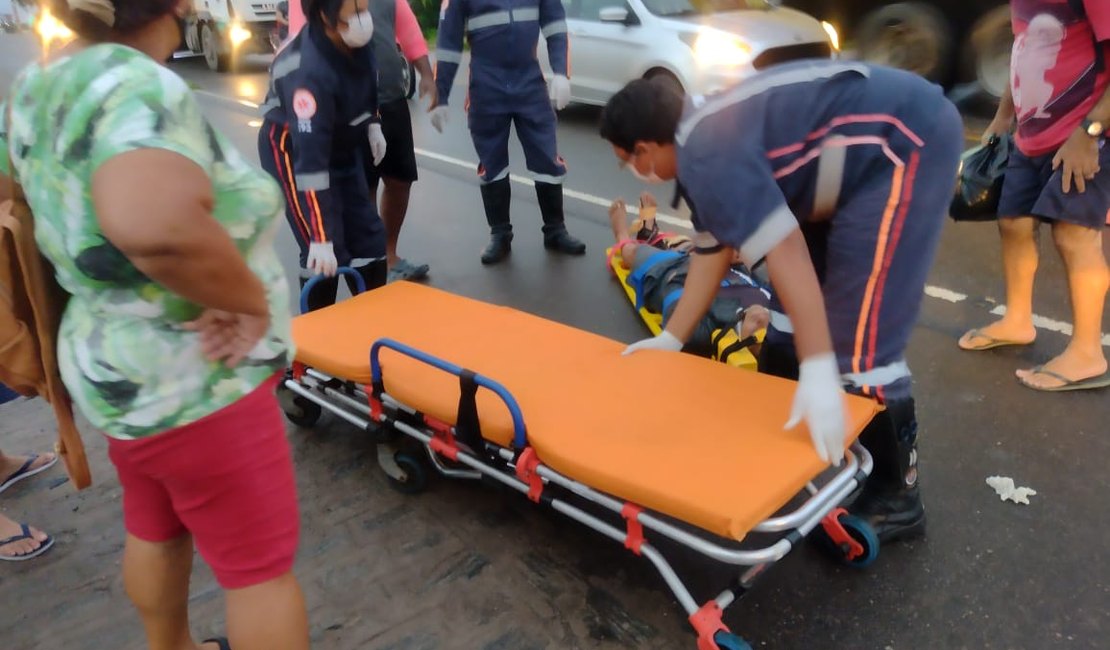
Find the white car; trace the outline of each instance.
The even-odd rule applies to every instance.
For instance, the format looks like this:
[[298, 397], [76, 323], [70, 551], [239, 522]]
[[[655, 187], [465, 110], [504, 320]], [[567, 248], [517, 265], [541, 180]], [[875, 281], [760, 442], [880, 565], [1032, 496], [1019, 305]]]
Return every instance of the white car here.
[[[602, 106], [629, 81], [643, 77], [663, 77], [691, 95], [712, 93], [774, 63], [801, 58], [831, 58], [838, 54], [837, 34], [832, 26], [802, 12], [782, 7], [774, 0], [561, 0], [566, 10], [569, 35], [572, 101]], [[540, 38], [539, 57], [545, 72], [550, 73], [546, 46]]]

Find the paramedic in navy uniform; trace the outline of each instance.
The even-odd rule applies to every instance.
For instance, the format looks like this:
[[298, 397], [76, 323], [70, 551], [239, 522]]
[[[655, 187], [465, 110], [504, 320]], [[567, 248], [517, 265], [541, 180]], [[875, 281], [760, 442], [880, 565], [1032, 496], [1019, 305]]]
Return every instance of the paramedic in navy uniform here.
[[[469, 128], [478, 158], [482, 198], [492, 238], [480, 257], [484, 264], [496, 264], [509, 254], [513, 237], [510, 219], [510, 183], [508, 165], [508, 143], [510, 124], [515, 124], [534, 183], [543, 220], [544, 248], [576, 256], [585, 253], [585, 245], [568, 233], [564, 223], [562, 184], [567, 168], [557, 151], [555, 109], [561, 110], [569, 103], [568, 42], [565, 12], [560, 0], [443, 0], [437, 40], [436, 63], [437, 104], [432, 107], [432, 125], [441, 133], [448, 117], [448, 98], [462, 55], [464, 32], [471, 49], [470, 79], [467, 106]], [[535, 52], [541, 31], [545, 38], [553, 74], [548, 90]]]
[[860, 64], [814, 60], [774, 66], [715, 96], [686, 102], [661, 84], [635, 80], [610, 100], [602, 115], [601, 132], [619, 158], [637, 177], [654, 182], [674, 178], [693, 215], [695, 253], [680, 301], [663, 334], [632, 345], [625, 353], [643, 349], [679, 350], [708, 307], [736, 249], [749, 266], [765, 257], [777, 301], [759, 363], [762, 372], [799, 379], [787, 429], [805, 420], [820, 458], [837, 464], [842, 458], [846, 431], [842, 388], [871, 397], [887, 406], [860, 437], [875, 459], [874, 471], [850, 510], [870, 521], [882, 541], [923, 535], [926, 518], [917, 485], [916, 423], [909, 371], [903, 354], [919, 311], [925, 284], [955, 185], [963, 134], [961, 118], [939, 87], [907, 72]]
[[378, 114], [377, 73], [370, 42], [374, 31], [367, 0], [303, 0], [307, 24], [277, 54], [270, 68], [270, 88], [261, 110], [265, 119], [258, 135], [261, 166], [281, 183], [286, 199], [286, 215], [300, 248], [301, 285], [316, 274], [329, 277], [317, 285], [308, 298], [310, 311], [334, 303], [337, 289], [336, 268], [349, 265], [361, 274], [369, 290], [386, 284], [385, 229], [376, 211], [362, 167], [360, 139], [369, 138], [374, 165], [384, 157], [386, 146]]

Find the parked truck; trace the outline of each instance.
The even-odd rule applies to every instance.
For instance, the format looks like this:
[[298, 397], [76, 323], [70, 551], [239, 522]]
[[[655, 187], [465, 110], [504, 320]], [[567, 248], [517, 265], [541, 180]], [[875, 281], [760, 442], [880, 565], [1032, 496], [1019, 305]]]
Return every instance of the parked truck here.
[[241, 57], [251, 54], [274, 52], [274, 42], [272, 35], [276, 27], [276, 12], [277, 0], [193, 0], [192, 9], [183, 21], [184, 42], [187, 49], [194, 53], [203, 55], [209, 68], [219, 73], [235, 69]]
[[839, 32], [843, 44], [862, 59], [911, 70], [947, 87], [967, 82], [978, 82], [983, 91], [995, 97], [1000, 97], [1009, 79], [1009, 64], [1013, 40], [1008, 3], [1004, 0], [923, 0], [894, 2], [878, 0], [781, 0], [781, 4], [802, 10], [834, 25]]

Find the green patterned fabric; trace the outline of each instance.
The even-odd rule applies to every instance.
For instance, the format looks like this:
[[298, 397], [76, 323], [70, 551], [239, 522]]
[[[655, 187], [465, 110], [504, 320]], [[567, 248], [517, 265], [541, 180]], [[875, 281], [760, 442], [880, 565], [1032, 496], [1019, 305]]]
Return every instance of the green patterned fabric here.
[[[59, 283], [72, 295], [59, 332], [58, 354], [62, 377], [78, 406], [95, 427], [118, 439], [140, 438], [196, 421], [242, 398], [287, 364], [290, 353], [288, 287], [272, 242], [284, 212], [281, 191], [270, 177], [247, 162], [205, 119], [195, 98], [183, 80], [142, 53], [120, 45], [97, 45], [46, 65], [31, 64], [12, 85], [11, 134], [0, 126], [0, 145], [11, 148], [17, 181], [22, 185], [35, 215], [37, 244], [55, 266]], [[92, 174], [105, 161], [129, 151], [154, 148], [168, 150], [188, 158], [209, 173], [216, 196], [214, 216], [227, 230], [268, 291], [273, 327], [248, 358], [234, 370], [204, 360], [196, 335], [183, 330], [182, 323], [196, 317], [202, 309], [146, 278], [102, 235], [93, 210], [90, 191]], [[6, 156], [0, 156], [0, 172], [9, 173]]]

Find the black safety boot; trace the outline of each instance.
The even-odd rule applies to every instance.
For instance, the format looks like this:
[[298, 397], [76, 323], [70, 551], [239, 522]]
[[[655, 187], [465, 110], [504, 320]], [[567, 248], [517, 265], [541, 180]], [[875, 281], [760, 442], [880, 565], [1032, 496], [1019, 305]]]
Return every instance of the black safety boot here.
[[878, 415], [860, 436], [860, 443], [873, 455], [874, 467], [858, 497], [848, 508], [851, 513], [868, 521], [882, 542], [922, 537], [925, 533], [926, 519], [918, 482], [916, 441], [917, 429], [913, 398], [887, 402], [886, 410]]
[[[369, 291], [385, 286], [387, 280], [388, 268], [386, 260], [384, 259], [375, 259], [362, 266], [353, 268], [362, 278], [364, 282], [366, 290]], [[357, 285], [355, 280], [349, 276], [345, 276], [348, 288], [352, 296], [357, 294]]]
[[571, 255], [581, 255], [585, 253], [585, 244], [568, 233], [565, 225], [563, 209], [563, 189], [561, 184], [535, 182], [536, 193], [543, 220], [544, 247], [549, 250]]
[[495, 264], [505, 259], [510, 253], [513, 236], [510, 218], [511, 192], [510, 180], [506, 178], [481, 186], [481, 190], [486, 217], [491, 231], [491, 240], [481, 254], [481, 262], [486, 265]]

